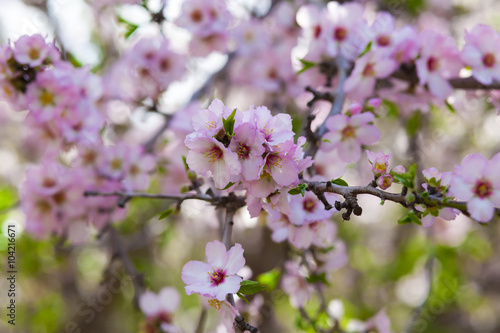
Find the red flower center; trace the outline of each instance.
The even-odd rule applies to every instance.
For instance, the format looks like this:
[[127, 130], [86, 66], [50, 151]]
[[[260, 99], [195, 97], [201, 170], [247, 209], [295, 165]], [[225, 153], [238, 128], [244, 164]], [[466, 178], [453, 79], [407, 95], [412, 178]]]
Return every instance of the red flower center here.
[[372, 63], [367, 63], [365, 67], [362, 74], [366, 77], [371, 77], [375, 75], [374, 67]]
[[376, 41], [378, 45], [384, 47], [390, 45], [391, 40], [389, 36], [385, 35], [382, 35], [378, 37]]
[[209, 159], [209, 163], [212, 164], [223, 157], [223, 151], [217, 146], [213, 146], [212, 148], [205, 153], [205, 158], [207, 158]]
[[484, 55], [482, 61], [484, 65], [485, 66], [490, 68], [494, 66], [496, 61], [495, 55], [491, 53], [488, 53]]
[[427, 67], [430, 72], [432, 72], [438, 69], [439, 64], [439, 60], [434, 57], [431, 56], [427, 61]]
[[481, 198], [485, 198], [491, 196], [492, 194], [492, 186], [490, 182], [486, 180], [482, 179], [476, 182], [476, 186], [475, 187], [474, 192], [477, 196]]
[[315, 39], [319, 38], [319, 37], [321, 33], [322, 29], [320, 25], [316, 25], [314, 28], [314, 37]]
[[341, 27], [337, 27], [334, 31], [334, 39], [340, 42], [341, 42], [346, 39], [347, 35], [347, 31], [345, 28]]
[[306, 198], [303, 202], [303, 209], [308, 212], [313, 212], [316, 206], [316, 203], [314, 199], [312, 198]]
[[208, 273], [213, 286], [217, 286], [224, 282], [224, 280], [226, 276], [226, 272], [219, 268], [217, 268], [213, 271]]
[[193, 11], [192, 11], [190, 16], [192, 21], [195, 22], [199, 22], [203, 19], [203, 15], [201, 11], [197, 9]]
[[355, 137], [355, 128], [349, 125], [348, 124], [342, 131], [341, 133], [344, 139], [346, 138]]
[[250, 154], [251, 148], [246, 145], [242, 143], [239, 143], [237, 150], [237, 154], [240, 160], [241, 159], [248, 159]]

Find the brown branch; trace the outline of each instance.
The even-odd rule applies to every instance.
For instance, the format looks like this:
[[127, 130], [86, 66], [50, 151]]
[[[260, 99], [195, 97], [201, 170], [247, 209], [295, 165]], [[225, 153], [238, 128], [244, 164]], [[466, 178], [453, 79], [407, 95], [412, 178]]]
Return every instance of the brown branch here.
[[[392, 193], [381, 190], [370, 185], [364, 186], [342, 186], [334, 184], [330, 182], [320, 182], [302, 181], [309, 186], [306, 190], [309, 190], [316, 194], [327, 193], [335, 193], [341, 195], [348, 201], [360, 194], [368, 194], [379, 198], [382, 200], [387, 201], [386, 200], [398, 203], [405, 207], [412, 207], [416, 204], [423, 204], [430, 207], [437, 207], [437, 206], [453, 208], [460, 210], [464, 214], [469, 215], [467, 212], [467, 203], [464, 201], [460, 201], [450, 200], [447, 198], [435, 195], [430, 195], [427, 197], [422, 197], [419, 193], [413, 192], [415, 199], [409, 202], [405, 193]], [[500, 216], [500, 208], [495, 208], [496, 214]], [[344, 208], [337, 205], [336, 208]], [[354, 211], [356, 207], [352, 207]]]
[[122, 198], [144, 198], [151, 199], [174, 200], [178, 202], [178, 206], [186, 200], [190, 200], [194, 199], [209, 202], [214, 206], [219, 207], [229, 207], [236, 210], [246, 205], [244, 197], [236, 196], [232, 193], [228, 196], [224, 196], [220, 197], [216, 196], [211, 196], [207, 194], [196, 194], [181, 196], [177, 195], [157, 194], [145, 193], [123, 192], [118, 191], [110, 192], [87, 191], [83, 193], [86, 196], [116, 196]]

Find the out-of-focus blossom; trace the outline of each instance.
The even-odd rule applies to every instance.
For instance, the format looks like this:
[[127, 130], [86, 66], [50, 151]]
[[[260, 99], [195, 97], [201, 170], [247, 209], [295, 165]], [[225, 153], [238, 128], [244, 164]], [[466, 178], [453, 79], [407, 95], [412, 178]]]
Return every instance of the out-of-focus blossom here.
[[361, 156], [361, 145], [371, 145], [376, 143], [380, 138], [380, 132], [375, 126], [370, 124], [374, 120], [374, 116], [371, 112], [367, 112], [349, 117], [345, 115], [334, 115], [326, 120], [326, 127], [329, 131], [323, 136], [323, 141], [320, 148], [325, 151], [330, 151], [334, 149], [338, 150], [339, 157], [345, 162], [358, 162]]
[[240, 244], [236, 244], [228, 251], [223, 243], [217, 240], [212, 242], [207, 243], [205, 251], [207, 258], [207, 263], [196, 261], [190, 261], [183, 266], [182, 273], [182, 279], [186, 285], [185, 290], [188, 295], [195, 293], [221, 301], [224, 301], [227, 294], [233, 294], [239, 291], [242, 278], [235, 274], [244, 266], [245, 262], [243, 255], [243, 250]]
[[449, 193], [457, 199], [467, 201], [467, 210], [470, 214], [472, 218], [480, 222], [488, 222], [493, 218], [494, 212], [494, 207], [500, 207], [500, 173], [497, 171], [500, 170], [500, 153], [496, 154], [491, 160], [488, 160], [480, 154], [475, 153], [466, 156], [462, 161], [461, 165], [455, 166], [450, 186]]
[[154, 293], [148, 290], [143, 293], [139, 298], [139, 306], [141, 310], [147, 318], [146, 327], [147, 332], [152, 331], [159, 325], [162, 331], [169, 333], [179, 332], [178, 328], [172, 324], [172, 318], [180, 303], [180, 296], [177, 290], [171, 287], [165, 287], [157, 294]]

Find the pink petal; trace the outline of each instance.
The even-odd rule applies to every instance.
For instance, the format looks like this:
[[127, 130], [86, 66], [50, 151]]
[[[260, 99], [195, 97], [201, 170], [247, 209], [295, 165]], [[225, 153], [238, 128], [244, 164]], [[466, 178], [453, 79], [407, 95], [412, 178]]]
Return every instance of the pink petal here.
[[205, 252], [206, 254], [208, 265], [215, 268], [223, 268], [223, 267], [227, 260], [227, 251], [225, 245], [221, 242], [217, 240], [212, 241], [206, 244]]
[[237, 293], [240, 288], [240, 286], [242, 279], [241, 277], [234, 275], [233, 276], [229, 276], [224, 279], [224, 282], [217, 286], [214, 297], [218, 300], [221, 301], [225, 300], [227, 294], [232, 294]]
[[227, 263], [225, 264], [225, 268], [227, 272], [228, 275], [237, 274], [240, 269], [245, 265], [245, 260], [243, 256], [244, 251], [241, 245], [242, 244], [237, 243], [228, 251], [227, 256]]
[[493, 217], [494, 213], [494, 206], [490, 201], [486, 199], [482, 199], [478, 197], [476, 197], [467, 202], [467, 210], [470, 214], [472, 218], [480, 222], [486, 222], [490, 221]]
[[190, 261], [185, 264], [182, 270], [181, 278], [185, 284], [189, 285], [203, 283], [209, 283], [209, 277], [208, 273], [213, 269], [209, 264], [199, 261]]
[[179, 293], [175, 288], [171, 287], [164, 287], [159, 293], [158, 297], [161, 305], [161, 309], [166, 312], [169, 313], [174, 313], [177, 309], [180, 303], [180, 297]]
[[371, 145], [375, 144], [379, 141], [381, 134], [377, 127], [376, 127], [372, 125], [365, 125], [367, 126], [358, 127], [356, 130], [356, 137], [358, 141], [365, 145]]

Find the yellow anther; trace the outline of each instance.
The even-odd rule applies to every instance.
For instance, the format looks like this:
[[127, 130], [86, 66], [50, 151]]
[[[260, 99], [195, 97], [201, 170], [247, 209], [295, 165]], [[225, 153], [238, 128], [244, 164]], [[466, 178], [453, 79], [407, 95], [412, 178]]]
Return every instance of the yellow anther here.
[[209, 298], [208, 303], [211, 307], [216, 309], [220, 311], [221, 305], [222, 302], [215, 299], [210, 299]]

